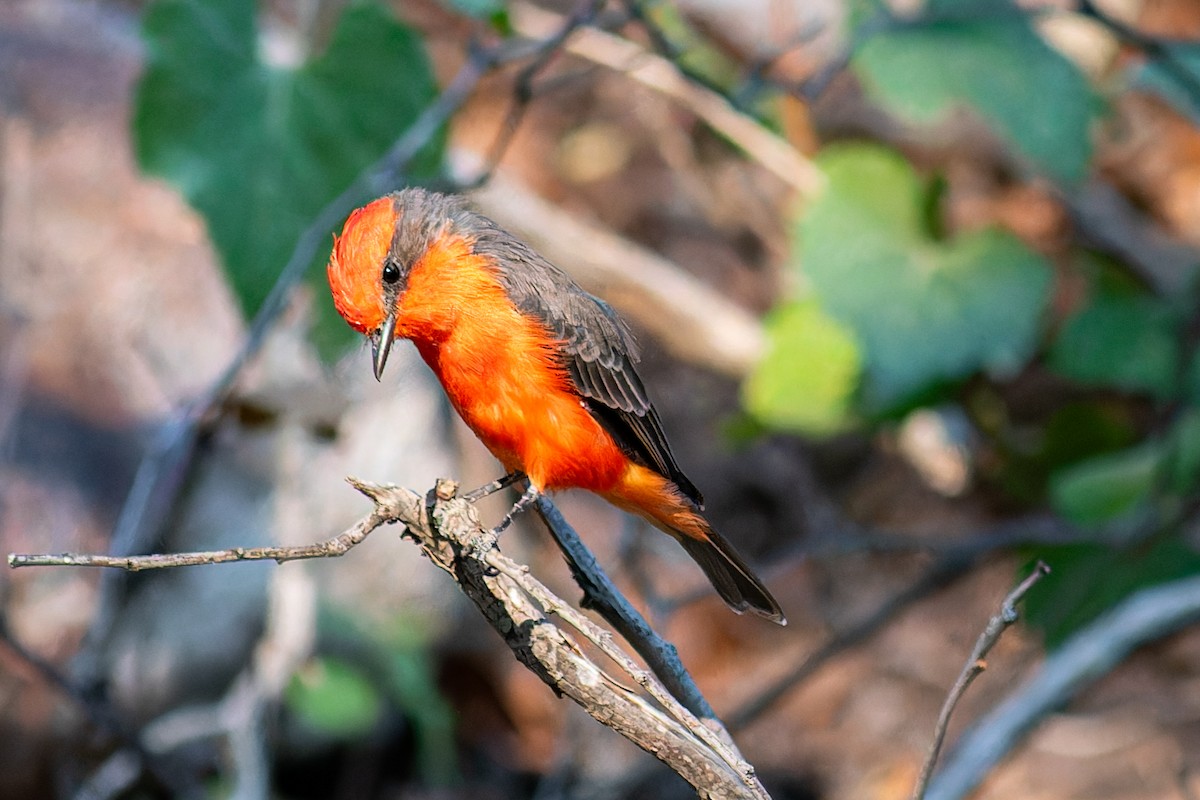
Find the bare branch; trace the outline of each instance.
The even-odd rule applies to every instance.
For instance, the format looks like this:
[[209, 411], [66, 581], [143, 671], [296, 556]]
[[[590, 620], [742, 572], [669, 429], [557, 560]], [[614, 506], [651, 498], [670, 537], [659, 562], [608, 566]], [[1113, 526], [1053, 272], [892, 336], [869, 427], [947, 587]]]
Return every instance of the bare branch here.
[[[7, 559], [10, 567], [53, 566], [111, 567], [130, 571], [223, 563], [238, 561], [272, 560], [280, 563], [292, 560], [335, 557], [343, 555], [366, 538], [378, 526], [391, 520], [377, 515], [369, 515], [341, 534], [319, 543], [295, 546], [240, 548], [212, 551], [126, 556], [69, 553], [61, 554], [10, 554]], [[361, 491], [364, 484], [351, 477], [349, 482]]]
[[[514, 580], [546, 613], [557, 616], [584, 636], [637, 682], [666, 712], [715, 753], [727, 765], [734, 770], [750, 790], [760, 790], [753, 767], [743, 759], [722, 726], [718, 731], [704, 723], [679, 703], [651, 671], [642, 668], [614, 644], [611, 634], [551, 593], [524, 568], [505, 558], [496, 550], [489, 554], [487, 563]], [[751, 792], [753, 797], [767, 797], [764, 790]]]
[[982, 781], [984, 777], [1046, 714], [1061, 707], [1092, 682], [1107, 674], [1136, 648], [1200, 620], [1200, 577], [1193, 576], [1139, 591], [1075, 634], [1045, 660], [1038, 672], [974, 725], [963, 737], [939, 774], [931, 781], [927, 795], [930, 800], [957, 800], [970, 794]]
[[[401, 522], [432, 562], [451, 575], [522, 662], [560, 695], [571, 697], [593, 717], [667, 764], [705, 797], [769, 799], [750, 764], [744, 760], [701, 696], [699, 704], [711, 717], [703, 721], [677, 701], [653, 672], [642, 668], [614, 644], [611, 634], [563, 601], [529, 574], [528, 568], [502, 555], [494, 544], [481, 554], [475, 553], [484, 534], [473, 504], [454, 497], [458, 485], [442, 480], [426, 500], [408, 490], [348, 479], [351, 484], [375, 502], [375, 509], [344, 532], [323, 542], [295, 547], [237, 548], [228, 550], [167, 555], [117, 557], [79, 554], [9, 556], [10, 566], [104, 566], [133, 570], [251, 560], [289, 560], [343, 555], [383, 523]], [[550, 621], [555, 616], [588, 639], [650, 696], [648, 701], [596, 665], [565, 631]], [[232, 734], [246, 729], [243, 713], [260, 705], [226, 700], [242, 712], [233, 725], [222, 716], [218, 727]], [[579, 555], [576, 568], [586, 573], [595, 560]], [[671, 652], [676, 681], [687, 674]], [[558, 513], [547, 501], [539, 508], [552, 518]], [[590, 586], [607, 584], [607, 577], [589, 577]], [[699, 695], [687, 677], [687, 685]]]
[[984, 630], [978, 638], [972, 652], [943, 704], [935, 728], [934, 737], [912, 795], [913, 800], [922, 800], [943, 745], [950, 718], [959, 701], [969, 686], [987, 667], [986, 657], [1005, 631], [1018, 620], [1018, 614], [1015, 607], [1035, 584], [1051, 571], [1043, 561], [1038, 561], [1033, 571], [1005, 597], [999, 613], [990, 618]]
[[[408, 532], [436, 565], [451, 574], [521, 661], [554, 690], [573, 699], [596, 720], [618, 732], [672, 768], [705, 798], [769, 798], [752, 769], [728, 744], [681, 706], [651, 672], [642, 669], [612, 644], [611, 636], [556, 596], [529, 574], [528, 569], [503, 555], [493, 546], [479, 558], [473, 554], [483, 532], [474, 506], [453, 496], [457, 485], [443, 480], [425, 502], [408, 490], [364, 484], [355, 485], [377, 503], [376, 513], [404, 523]], [[548, 617], [555, 615], [583, 634], [651, 695], [657, 707], [635, 694], [587, 658], [577, 643]]]

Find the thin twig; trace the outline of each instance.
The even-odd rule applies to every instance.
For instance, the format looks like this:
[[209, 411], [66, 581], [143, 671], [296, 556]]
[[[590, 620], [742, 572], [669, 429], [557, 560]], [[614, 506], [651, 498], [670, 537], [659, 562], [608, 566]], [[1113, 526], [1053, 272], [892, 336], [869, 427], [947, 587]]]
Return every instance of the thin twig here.
[[944, 741], [950, 718], [959, 701], [971, 684], [987, 667], [986, 657], [1005, 631], [1019, 619], [1016, 607], [1032, 587], [1050, 572], [1050, 568], [1043, 562], [1039, 560], [1031, 573], [1014, 588], [1004, 599], [999, 613], [990, 618], [984, 630], [978, 638], [972, 652], [943, 704], [935, 728], [934, 737], [912, 794], [913, 800], [923, 800]]
[[980, 719], [965, 733], [937, 776], [931, 781], [927, 795], [928, 800], [958, 800], [970, 794], [990, 771], [1050, 712], [1060, 709], [1088, 685], [1108, 674], [1136, 648], [1177, 631], [1200, 620], [1200, 575], [1182, 579], [1138, 591], [1073, 635], [1045, 659], [1038, 671], [1001, 703]]
[[[307, 545], [236, 548], [222, 550], [128, 556], [71, 553], [57, 554], [9, 554], [8, 563], [11, 568], [43, 566], [111, 567], [133, 572], [153, 569], [247, 561], [271, 560], [280, 563], [292, 560], [337, 557], [343, 555], [362, 541], [385, 520], [369, 515], [341, 534], [324, 541]], [[350, 477], [349, 482], [358, 489], [361, 483]]]
[[475, 178], [465, 183], [462, 189], [478, 187], [487, 181], [494, 172], [508, 149], [535, 95], [534, 81], [549, 65], [552, 58], [575, 32], [592, 23], [604, 5], [604, 0], [586, 0], [571, 14], [561, 21], [557, 28], [541, 39], [542, 45], [528, 64], [522, 68], [514, 82], [511, 104], [481, 169]]

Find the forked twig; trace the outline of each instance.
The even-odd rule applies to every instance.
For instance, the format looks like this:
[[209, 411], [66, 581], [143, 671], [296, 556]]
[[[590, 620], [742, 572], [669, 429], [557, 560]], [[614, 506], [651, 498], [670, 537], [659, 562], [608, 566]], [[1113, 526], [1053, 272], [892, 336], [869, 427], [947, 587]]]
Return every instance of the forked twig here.
[[1014, 588], [1005, 598], [998, 613], [990, 618], [985, 628], [978, 638], [971, 654], [942, 706], [935, 728], [934, 736], [921, 772], [912, 794], [913, 800], [923, 799], [944, 742], [950, 718], [958, 703], [970, 685], [987, 667], [986, 657], [1005, 631], [1019, 619], [1016, 606], [1036, 583], [1050, 573], [1050, 568], [1043, 562], [1039, 560], [1031, 573]]

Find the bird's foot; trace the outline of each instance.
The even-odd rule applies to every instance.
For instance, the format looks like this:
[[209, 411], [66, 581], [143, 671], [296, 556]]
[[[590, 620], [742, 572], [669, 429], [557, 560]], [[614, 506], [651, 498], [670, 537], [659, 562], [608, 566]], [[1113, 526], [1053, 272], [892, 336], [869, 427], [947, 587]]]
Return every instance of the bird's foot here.
[[470, 503], [474, 503], [492, 494], [510, 486], [526, 478], [525, 474], [519, 471], [513, 471], [464, 495], [463, 499]]
[[483, 560], [491, 549], [497, 546], [501, 528], [498, 526], [490, 530], [483, 531], [471, 539], [467, 548], [467, 555], [472, 558], [478, 560]]
[[[520, 514], [537, 501], [542, 492], [530, 484], [510, 510], [496, 527], [475, 537], [470, 544], [468, 552], [474, 558], [481, 559], [498, 543], [499, 537], [512, 523], [516, 515]], [[497, 483], [513, 476], [511, 474], [493, 483]], [[525, 477], [519, 473], [513, 473], [521, 477]]]

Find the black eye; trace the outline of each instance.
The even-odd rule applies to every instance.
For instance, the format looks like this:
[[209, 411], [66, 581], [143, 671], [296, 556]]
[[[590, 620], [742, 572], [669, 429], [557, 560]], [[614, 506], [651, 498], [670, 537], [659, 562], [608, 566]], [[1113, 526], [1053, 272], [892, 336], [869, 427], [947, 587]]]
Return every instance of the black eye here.
[[391, 262], [387, 262], [384, 267], [382, 274], [383, 281], [387, 284], [394, 284], [400, 280], [401, 272], [398, 266]]

